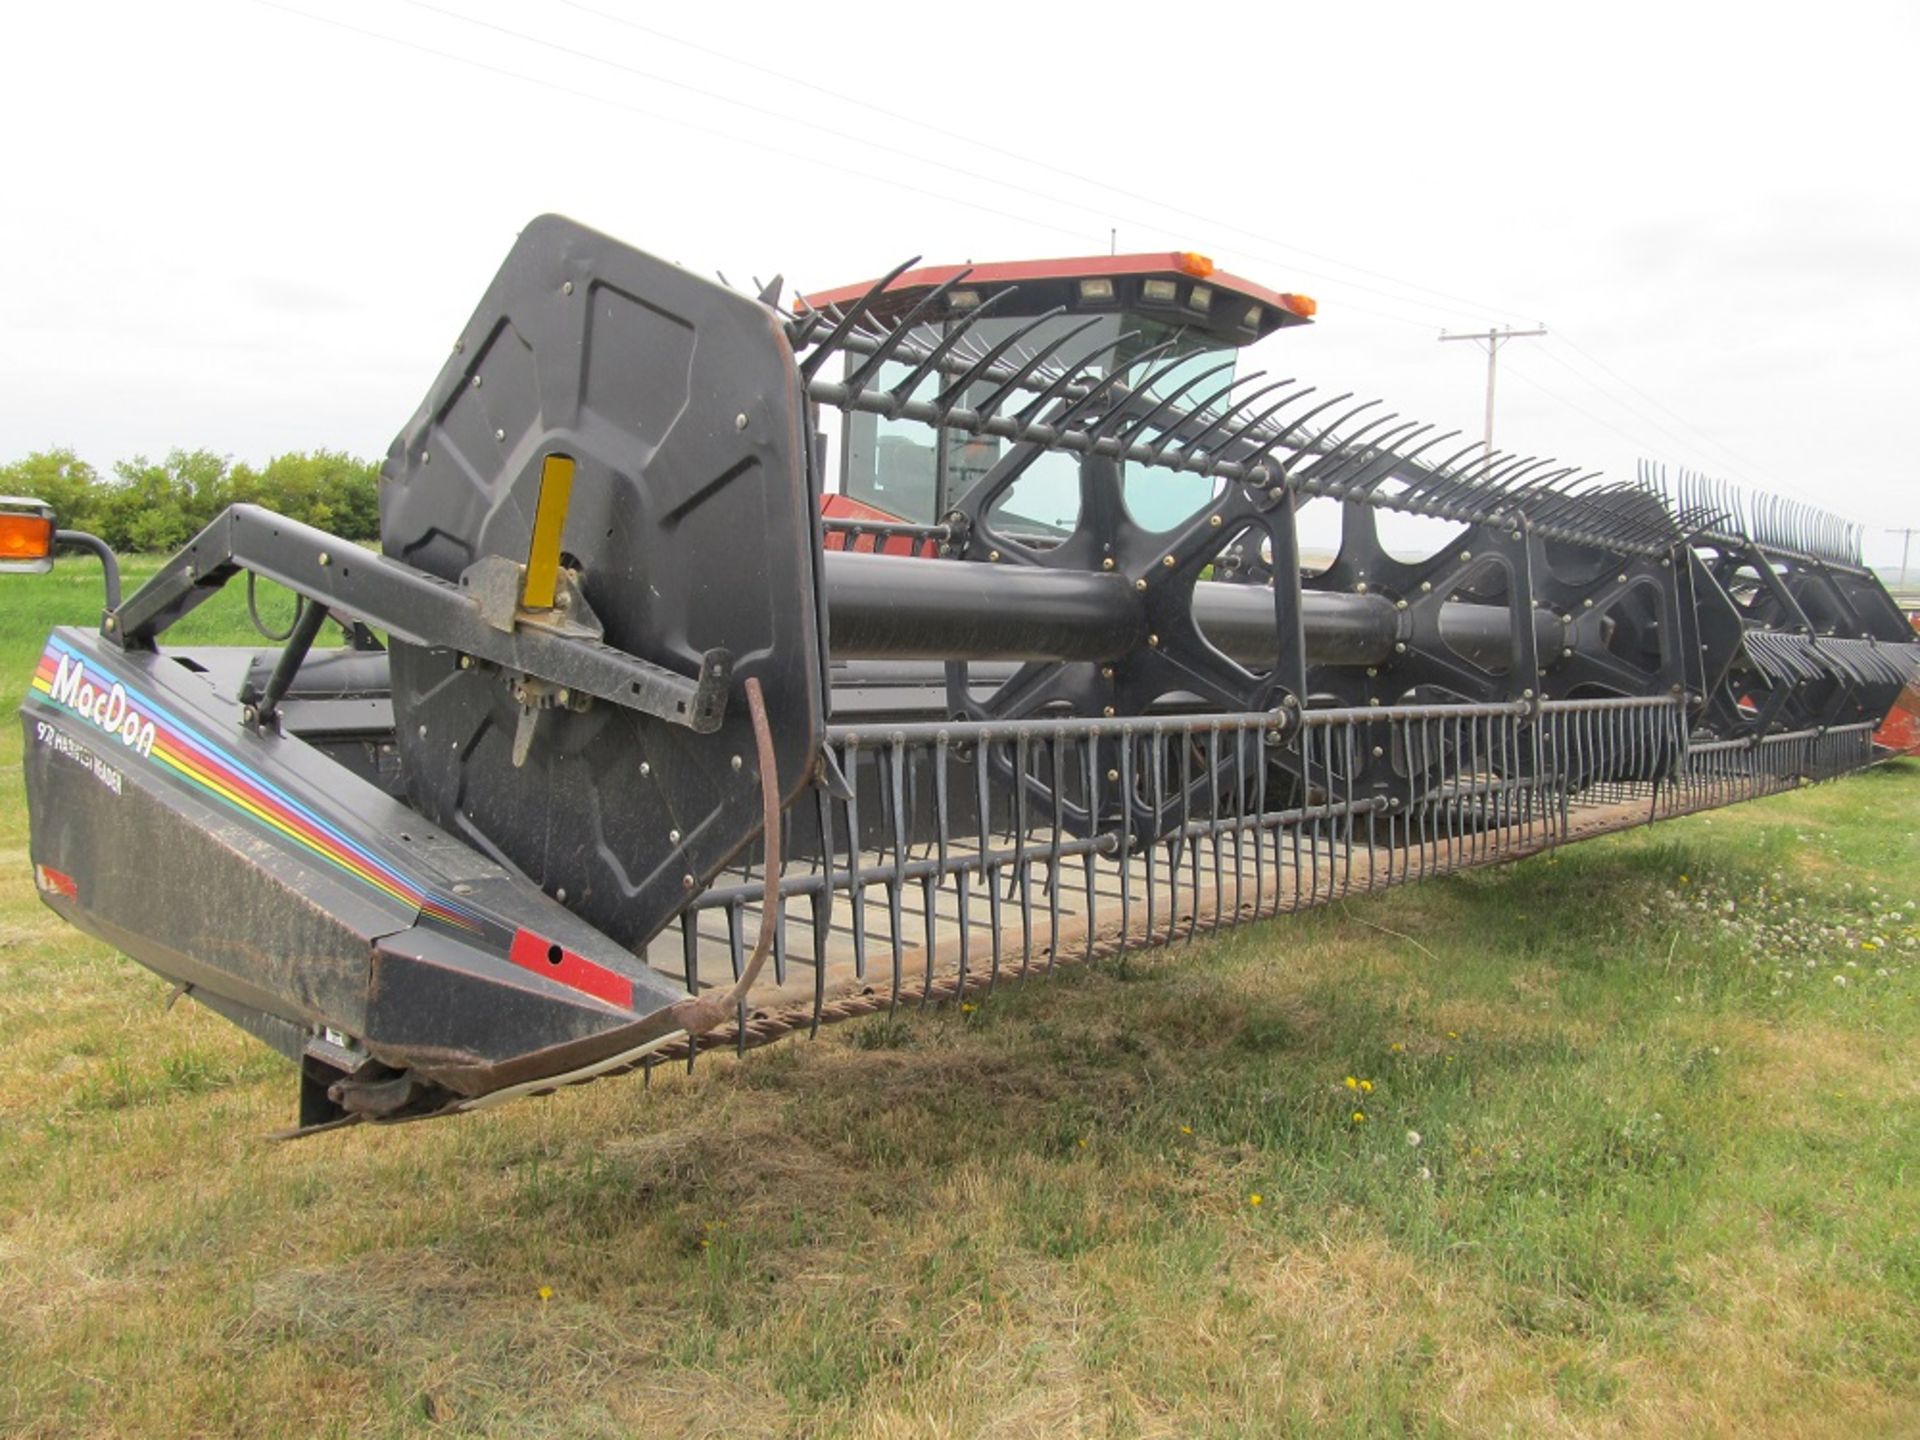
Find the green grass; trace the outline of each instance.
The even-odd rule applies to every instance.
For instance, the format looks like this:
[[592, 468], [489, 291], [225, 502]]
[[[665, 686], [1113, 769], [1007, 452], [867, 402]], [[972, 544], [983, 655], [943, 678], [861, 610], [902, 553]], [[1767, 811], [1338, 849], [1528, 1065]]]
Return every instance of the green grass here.
[[[23, 1435], [993, 1435], [1912, 1434], [1920, 1431], [1920, 765], [1909, 762], [1826, 786], [1011, 989], [982, 1005], [866, 1022], [685, 1075], [614, 1081], [477, 1117], [275, 1145], [257, 1138], [291, 1118], [292, 1078], [279, 1060], [189, 1002], [166, 1012], [163, 983], [58, 924], [30, 893], [16, 727], [0, 743], [0, 1158], [0, 1430]], [[13, 708], [48, 624], [97, 610], [92, 574], [77, 562], [46, 580], [0, 579], [0, 701]], [[192, 618], [197, 638], [245, 638], [237, 592]]]

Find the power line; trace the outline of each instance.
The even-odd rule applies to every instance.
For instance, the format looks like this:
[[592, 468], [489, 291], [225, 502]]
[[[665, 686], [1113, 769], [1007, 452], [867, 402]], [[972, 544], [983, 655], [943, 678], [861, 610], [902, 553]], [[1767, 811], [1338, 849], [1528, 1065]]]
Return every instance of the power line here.
[[[1684, 454], [1698, 450], [1698, 442], [1679, 434], [1600, 387], [1592, 378], [1574, 367], [1547, 348], [1541, 352], [1544, 357], [1593, 389], [1604, 398], [1619, 406], [1637, 421], [1650, 427], [1681, 448]], [[1731, 472], [1731, 478], [1746, 479], [1737, 472]], [[1657, 451], [1665, 446], [1653, 446]]]
[[[1080, 230], [1043, 220], [1030, 213], [1014, 213], [972, 199], [911, 184], [891, 174], [881, 174], [823, 158], [818, 152], [792, 150], [670, 114], [665, 114], [547, 78], [468, 57], [422, 43], [267, 0], [253, 0], [267, 8], [516, 81], [593, 102], [696, 133], [709, 135], [736, 145], [778, 155], [856, 178], [1026, 225], [1085, 240]], [[420, 0], [405, 0], [415, 8], [578, 59], [610, 67], [630, 75], [692, 93], [785, 123], [803, 125], [834, 137], [902, 156], [915, 162], [941, 168], [986, 185], [1020, 193], [1110, 219], [1108, 212], [1052, 194], [879, 142], [691, 84], [469, 16]], [[558, 0], [572, 8], [833, 97], [889, 117], [899, 119], [1019, 159], [1030, 159], [982, 140], [946, 130], [803, 79], [703, 45], [572, 0]], [[1340, 287], [1355, 289], [1394, 301], [1436, 309], [1451, 308], [1380, 290], [1337, 276], [1307, 271]], [[1434, 329], [1431, 323], [1343, 299], [1339, 302], [1344, 309], [1424, 330]], [[1166, 208], [1163, 202], [1039, 161], [1031, 163], [1158, 208]], [[1522, 378], [1544, 394], [1620, 435], [1624, 432], [1522, 374]], [[1403, 287], [1456, 299], [1445, 292], [1360, 267], [1329, 260], [1333, 264], [1365, 274], [1373, 274]], [[1270, 243], [1281, 244], [1244, 227], [1196, 215], [1193, 219]], [[1568, 346], [1639, 394], [1645, 393], [1569, 339]], [[1603, 387], [1549, 352], [1550, 357], [1606, 396]], [[1280, 266], [1294, 263], [1244, 251], [1253, 261]], [[1134, 217], [1120, 217], [1151, 231], [1158, 228], [1154, 223]], [[1641, 419], [1672, 436], [1664, 427], [1641, 415]], [[1490, 306], [1485, 308], [1518, 314], [1503, 307]], [[1632, 407], [1608, 395], [1631, 412]], [[1668, 408], [1647, 396], [1648, 402]]]
[[1908, 565], [1912, 540], [1915, 535], [1920, 533], [1920, 527], [1908, 527], [1900, 528], [1886, 527], [1886, 533], [1901, 535], [1903, 542], [1899, 584], [1904, 588], [1909, 584], [1909, 570]]
[[[1696, 436], [1696, 444], [1703, 443], [1747, 469], [1764, 475], [1764, 467], [1726, 445], [1618, 372], [1561, 330], [1556, 337], [1587, 361], [1672, 418]], [[1583, 378], [1597, 389], [1602, 388], [1588, 376]]]
[[[1174, 213], [1214, 230], [1227, 230], [1273, 247], [1453, 302], [1444, 308], [1467, 307], [1462, 313], [1497, 313], [1519, 316], [1523, 313], [1504, 306], [1488, 304], [1290, 244], [1238, 224], [1181, 207], [1000, 144], [979, 135], [943, 127], [920, 116], [906, 114], [802, 77], [720, 50], [627, 17], [574, 0], [556, 0], [569, 8], [730, 63], [898, 122], [905, 123], [1139, 203]], [[1295, 263], [1257, 255], [1249, 257], [1277, 265], [1291, 266]], [[1378, 291], [1369, 292], [1417, 304], [1426, 302]], [[1356, 283], [1323, 274], [1318, 276], [1342, 284]], [[1050, 201], [1061, 198], [1048, 193]], [[996, 179], [989, 183], [1011, 183]]]
[[1594, 413], [1543, 384], [1519, 367], [1510, 362], [1508, 372], [1555, 402], [1618, 436], [1639, 451], [1659, 448], [1648, 446], [1644, 437], [1631, 434], [1604, 418]]
[[947, 193], [923, 188], [889, 176], [879, 175], [823, 158], [815, 153], [786, 149], [755, 138], [739, 136], [714, 127], [636, 106], [630, 103], [395, 36], [267, 0], [251, 0], [256, 5], [516, 81], [597, 103], [645, 118], [848, 175], [1023, 224], [1081, 238], [1082, 232], [1029, 216], [1018, 214]]
[[1498, 329], [1491, 327], [1484, 332], [1450, 334], [1443, 332], [1438, 338], [1443, 342], [1465, 340], [1484, 343], [1488, 359], [1485, 420], [1485, 451], [1490, 460], [1494, 452], [1493, 442], [1495, 409], [1495, 388], [1498, 353], [1502, 345], [1514, 339], [1545, 336], [1547, 332], [1544, 327], [1521, 331], [1506, 327]]
[[[1109, 221], [1117, 217], [1110, 209], [1087, 204], [1053, 191], [1042, 190], [853, 132], [842, 130], [783, 110], [742, 99], [712, 89], [636, 67], [619, 60], [456, 11], [424, 0], [401, 0], [410, 7], [581, 61], [610, 68], [623, 74], [689, 93], [788, 125], [801, 126], [842, 142], [856, 144], [910, 161], [919, 166], [942, 169], [976, 183], [993, 186]], [[1456, 308], [1397, 294], [1269, 256], [1246, 252], [1252, 259], [1392, 300], [1442, 311]], [[1130, 215], [1118, 215], [1119, 219], [1150, 231], [1160, 227], [1156, 222]], [[650, 28], [596, 11], [589, 12], [653, 33]], [[1136, 195], [1131, 197], [1159, 207], [1164, 204]], [[1246, 235], [1255, 233], [1221, 222], [1223, 228], [1235, 229]], [[1422, 324], [1409, 318], [1402, 323]], [[1194, 216], [1205, 224], [1205, 217]]]
[[[822, 159], [817, 153], [788, 150], [679, 117], [649, 110], [569, 85], [268, 0], [254, 0], [265, 7], [491, 73], [621, 109], [657, 121], [814, 164], [864, 180], [945, 201], [1084, 240], [1082, 231], [910, 184], [896, 177]], [[838, 139], [895, 154], [918, 164], [945, 169], [980, 184], [1011, 190], [1107, 219], [1109, 212], [824, 125], [539, 37], [452, 11], [424, 0], [403, 0], [412, 7], [645, 80], [663, 84], [787, 124], [802, 125]], [[1343, 298], [1338, 303], [1346, 309], [1422, 329], [1432, 329], [1432, 323], [1354, 303]], [[1426, 304], [1338, 277], [1307, 272], [1341, 287], [1357, 289], [1405, 303]], [[1249, 253], [1249, 258], [1277, 267], [1291, 263]], [[1151, 231], [1155, 224], [1135, 216], [1120, 217]]]

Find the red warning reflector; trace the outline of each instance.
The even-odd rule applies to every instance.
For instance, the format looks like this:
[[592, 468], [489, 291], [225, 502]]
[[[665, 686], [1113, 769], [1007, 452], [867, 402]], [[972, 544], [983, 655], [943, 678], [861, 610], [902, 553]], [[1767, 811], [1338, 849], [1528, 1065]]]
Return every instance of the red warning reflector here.
[[509, 959], [518, 966], [625, 1009], [632, 1009], [633, 989], [631, 980], [527, 929], [516, 930], [509, 952]]
[[35, 868], [35, 881], [42, 894], [56, 894], [66, 899], [78, 901], [77, 882], [70, 876], [51, 867], [37, 864]]

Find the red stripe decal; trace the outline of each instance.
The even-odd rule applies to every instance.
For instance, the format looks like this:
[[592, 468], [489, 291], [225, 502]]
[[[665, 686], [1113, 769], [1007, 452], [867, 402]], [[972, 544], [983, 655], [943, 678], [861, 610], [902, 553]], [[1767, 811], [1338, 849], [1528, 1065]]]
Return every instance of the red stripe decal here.
[[624, 1009], [632, 1009], [633, 989], [631, 981], [615, 972], [522, 927], [514, 934], [508, 957], [516, 965]]
[[39, 889], [44, 892], [57, 894], [69, 900], [78, 901], [77, 882], [70, 876], [49, 866], [35, 865], [35, 878]]

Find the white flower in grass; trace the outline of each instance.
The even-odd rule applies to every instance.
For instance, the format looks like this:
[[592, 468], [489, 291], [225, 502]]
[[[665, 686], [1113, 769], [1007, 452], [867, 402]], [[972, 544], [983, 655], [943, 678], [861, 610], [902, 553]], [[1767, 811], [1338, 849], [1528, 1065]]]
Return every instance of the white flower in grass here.
[[1410, 1147], [1418, 1147], [1422, 1142], [1422, 1136], [1418, 1131], [1409, 1129], [1406, 1133], [1406, 1140]]

